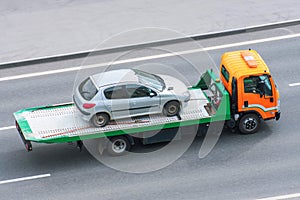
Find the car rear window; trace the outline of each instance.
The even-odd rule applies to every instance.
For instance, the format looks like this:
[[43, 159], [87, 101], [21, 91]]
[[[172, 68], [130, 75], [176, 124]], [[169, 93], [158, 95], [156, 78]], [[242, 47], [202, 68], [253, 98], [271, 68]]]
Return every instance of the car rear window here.
[[90, 100], [97, 94], [98, 90], [90, 78], [88, 78], [84, 80], [79, 86], [79, 91], [81, 95], [84, 99], [89, 101]]

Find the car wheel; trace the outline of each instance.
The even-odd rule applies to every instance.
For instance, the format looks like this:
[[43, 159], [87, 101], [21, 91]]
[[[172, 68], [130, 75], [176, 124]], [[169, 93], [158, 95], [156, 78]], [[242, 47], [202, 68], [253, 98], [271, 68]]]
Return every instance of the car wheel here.
[[99, 113], [97, 114], [96, 114], [93, 116], [91, 121], [94, 126], [97, 127], [103, 127], [107, 125], [109, 121], [109, 116], [105, 113]]
[[239, 124], [239, 129], [241, 133], [246, 134], [252, 134], [258, 131], [260, 127], [260, 118], [255, 114], [246, 114], [240, 119]]
[[167, 116], [174, 116], [178, 115], [178, 114], [180, 111], [180, 106], [179, 102], [175, 101], [170, 101], [172, 102], [169, 102], [165, 105], [163, 110], [163, 114]]
[[108, 153], [112, 156], [120, 156], [126, 153], [126, 151], [130, 150], [131, 146], [131, 145], [128, 140], [125, 136], [118, 136], [110, 138], [110, 141], [107, 147], [107, 149]]

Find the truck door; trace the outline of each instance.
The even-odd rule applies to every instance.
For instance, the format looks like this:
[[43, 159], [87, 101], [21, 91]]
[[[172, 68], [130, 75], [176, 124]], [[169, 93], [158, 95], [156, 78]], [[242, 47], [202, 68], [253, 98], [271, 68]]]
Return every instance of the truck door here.
[[269, 75], [261, 75], [257, 76], [254, 76], [244, 77], [242, 83], [243, 81], [243, 92], [241, 96], [242, 98], [242, 110], [245, 111], [254, 110], [261, 114], [261, 115], [264, 119], [274, 117], [275, 115], [275, 110], [277, 109], [276, 104], [274, 83], [273, 83], [272, 79], [270, 79]]

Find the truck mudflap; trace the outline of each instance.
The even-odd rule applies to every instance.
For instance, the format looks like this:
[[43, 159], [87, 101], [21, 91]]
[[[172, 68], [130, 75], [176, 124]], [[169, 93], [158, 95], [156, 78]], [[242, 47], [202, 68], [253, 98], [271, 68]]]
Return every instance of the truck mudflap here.
[[17, 129], [22, 140], [25, 146], [25, 147], [28, 152], [32, 151], [32, 145], [30, 141], [26, 140], [20, 127], [19, 126], [18, 122], [16, 121], [15, 120], [16, 129]]
[[281, 113], [280, 112], [276, 112], [275, 117], [276, 120], [279, 120], [280, 119], [280, 115]]

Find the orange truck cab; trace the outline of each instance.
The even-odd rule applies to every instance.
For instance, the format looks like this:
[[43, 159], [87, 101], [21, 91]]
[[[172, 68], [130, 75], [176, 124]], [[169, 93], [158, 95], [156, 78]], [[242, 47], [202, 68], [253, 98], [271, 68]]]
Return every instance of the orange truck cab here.
[[266, 64], [260, 55], [255, 51], [250, 49], [240, 51], [228, 52], [224, 53], [221, 60], [220, 69], [220, 78], [226, 89], [230, 95], [231, 105], [231, 120], [226, 124], [231, 128], [237, 126], [242, 133], [247, 134], [255, 133], [259, 129], [261, 120], [278, 119], [280, 118], [280, 98], [278, 90], [274, 81]]

